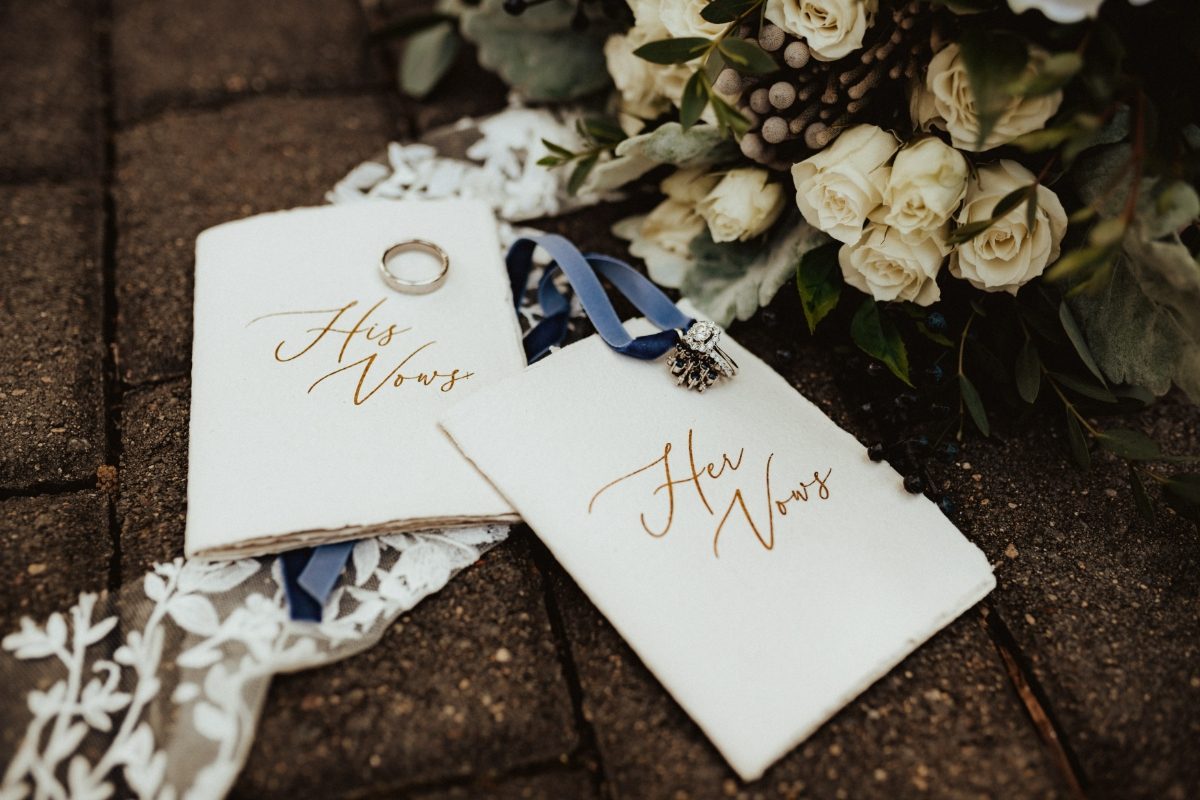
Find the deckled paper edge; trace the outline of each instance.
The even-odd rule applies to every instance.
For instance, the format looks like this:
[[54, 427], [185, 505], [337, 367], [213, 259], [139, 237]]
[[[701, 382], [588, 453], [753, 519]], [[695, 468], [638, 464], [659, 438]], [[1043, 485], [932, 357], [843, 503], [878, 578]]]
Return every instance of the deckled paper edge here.
[[[954, 525], [966, 545], [973, 549], [988, 572], [986, 578], [966, 593], [953, 610], [936, 617], [927, 630], [905, 642], [898, 650], [881, 663], [882, 667], [869, 673], [849, 690], [827, 705], [815, 722], [801, 729], [794, 737], [761, 760], [743, 762], [728, 753], [711, 733], [669, 689], [657, 670], [630, 643], [630, 639], [597, 600], [588, 595], [589, 599], [629, 646], [631, 651], [696, 725], [743, 781], [750, 782], [760, 779], [770, 767], [810, 737], [841, 710], [847, 707], [872, 686], [941, 631], [989, 594], [996, 586], [994, 571], [984, 552]], [[455, 417], [477, 400], [473, 396], [445, 412], [438, 420], [438, 424], [467, 460], [478, 470], [479, 466], [460, 444], [449, 426], [453, 426]], [[774, 378], [814, 407], [841, 431], [852, 438], [853, 436], [768, 364], [762, 362]], [[481, 396], [550, 362], [551, 356], [495, 383], [477, 394]], [[575, 578], [559, 557], [554, 546], [539, 536], [561, 567]], [[516, 504], [493, 482], [497, 492], [520, 514]], [[599, 336], [594, 334], [564, 348], [577, 347]], [[759, 357], [737, 342], [747, 355], [760, 361]], [[692, 308], [685, 301], [679, 306], [686, 311]], [[645, 324], [644, 318], [638, 318], [633, 324]]]

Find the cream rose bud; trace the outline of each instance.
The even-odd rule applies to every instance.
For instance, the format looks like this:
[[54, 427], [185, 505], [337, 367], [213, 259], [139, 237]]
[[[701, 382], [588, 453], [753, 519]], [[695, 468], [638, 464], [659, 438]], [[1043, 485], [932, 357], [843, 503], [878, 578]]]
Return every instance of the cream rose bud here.
[[934, 235], [918, 241], [909, 241], [883, 224], [873, 223], [867, 227], [861, 240], [856, 243], [844, 245], [839, 249], [838, 258], [845, 281], [879, 301], [908, 301], [926, 307], [940, 299], [940, 290], [936, 281], [943, 259], [943, 243]]
[[[950, 270], [953, 275], [965, 279], [978, 289], [991, 292], [1006, 291], [1015, 295], [1020, 286], [1043, 273], [1047, 266], [1058, 257], [1067, 225], [1067, 216], [1061, 203], [1053, 191], [1039, 184], [1037, 191], [1038, 208], [1031, 228], [1027, 223], [1027, 208], [1020, 204], [978, 236], [959, 245], [951, 255]], [[1035, 182], [1035, 175], [1016, 162], [1002, 159], [999, 163], [979, 169], [977, 180], [969, 181], [965, 202], [957, 217], [960, 225], [989, 219], [997, 202], [1014, 190]]]
[[712, 23], [702, 18], [701, 13], [710, 0], [659, 0], [658, 18], [672, 38], [696, 37], [713, 38], [719, 36], [727, 26], [725, 23]]
[[882, 205], [873, 213], [871, 218], [884, 223], [898, 231], [907, 239], [922, 239], [943, 228], [965, 196], [968, 173], [968, 162], [959, 151], [935, 138], [925, 138], [900, 150], [891, 167], [883, 194]]
[[822, 61], [835, 61], [861, 48], [866, 31], [873, 23], [878, 7], [878, 0], [766, 0], [765, 18], [776, 25], [805, 40], [813, 57]]
[[[910, 101], [910, 109], [915, 124], [926, 130], [935, 127], [949, 132], [953, 146], [968, 151], [988, 150], [1008, 143], [1026, 133], [1042, 129], [1051, 116], [1056, 113], [1062, 101], [1062, 91], [1026, 98], [1013, 95], [981, 146], [978, 141], [980, 129], [976, 105], [959, 45], [951, 43], [934, 55], [928, 66], [924, 83], [916, 86]], [[1043, 50], [1032, 47], [1028, 69], [1033, 72], [1048, 54]]]
[[698, 204], [696, 210], [707, 223], [714, 242], [744, 241], [763, 233], [778, 219], [785, 203], [781, 184], [768, 181], [769, 175], [766, 170], [751, 168], [741, 168], [728, 171]]
[[613, 230], [616, 235], [630, 240], [630, 252], [645, 261], [651, 279], [658, 284], [677, 289], [693, 264], [690, 248], [691, 242], [705, 230], [705, 221], [696, 212], [693, 203], [667, 198], [644, 217], [621, 221]]
[[660, 188], [664, 195], [671, 199], [694, 206], [700, 202], [716, 185], [721, 179], [719, 175], [705, 172], [703, 168], [686, 168], [677, 170], [660, 183]]
[[839, 241], [852, 243], [860, 239], [866, 218], [881, 204], [887, 177], [886, 165], [899, 146], [895, 136], [873, 125], [860, 125], [845, 130], [831, 145], [807, 159], [792, 166], [792, 175], [796, 190], [796, 202], [806, 221]]
[[655, 32], [645, 28], [633, 27], [625, 34], [614, 34], [607, 39], [603, 48], [608, 71], [621, 96], [621, 108], [625, 113], [644, 119], [650, 119], [667, 110], [671, 102], [659, 89], [658, 73], [665, 69], [634, 55], [634, 50], [654, 39], [665, 37], [665, 31], [660, 31], [664, 36], [654, 36]]

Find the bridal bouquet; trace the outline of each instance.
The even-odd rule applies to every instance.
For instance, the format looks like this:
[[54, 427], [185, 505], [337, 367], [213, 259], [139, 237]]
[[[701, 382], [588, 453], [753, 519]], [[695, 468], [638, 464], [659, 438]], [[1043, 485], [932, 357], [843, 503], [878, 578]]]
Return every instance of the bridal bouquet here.
[[658, 283], [678, 289], [719, 324], [749, 316], [794, 281], [808, 330], [833, 342], [844, 336], [932, 406], [951, 409], [933, 433], [938, 440], [971, 424], [988, 436], [994, 422], [1030, 410], [1061, 415], [1073, 459], [1086, 469], [1096, 445], [1130, 461], [1130, 480], [1140, 511], [1150, 513], [1145, 480], [1155, 481], [1178, 510], [1199, 517], [1200, 477], [1146, 469], [1144, 463], [1171, 460], [1145, 435], [1097, 420], [1134, 411], [1177, 386], [1192, 402], [1200, 400], [1200, 283], [1197, 180], [1200, 163], [1200, 94], [1192, 84], [1200, 66], [1200, 15], [1191, 0], [569, 0], [486, 0], [445, 8], [479, 48], [480, 58], [535, 101], [601, 95], [596, 115], [583, 118], [575, 142], [546, 142], [544, 165], [569, 169], [572, 191], [600, 193], [637, 181], [656, 185], [662, 199], [648, 214], [623, 221], [616, 228]]

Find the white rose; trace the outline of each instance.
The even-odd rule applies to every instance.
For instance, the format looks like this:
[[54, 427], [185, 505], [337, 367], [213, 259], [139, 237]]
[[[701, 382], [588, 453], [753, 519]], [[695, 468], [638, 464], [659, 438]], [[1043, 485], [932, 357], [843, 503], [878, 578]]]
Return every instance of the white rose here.
[[[1055, 22], [1068, 24], [1079, 22], [1088, 17], [1093, 18], [1097, 16], [1103, 0], [1008, 0], [1009, 8], [1015, 13], [1022, 13], [1032, 8], [1041, 11], [1046, 17]], [[1144, 5], [1151, 0], [1130, 0], [1132, 5]]]
[[857, 243], [844, 245], [839, 249], [838, 258], [845, 281], [879, 301], [909, 301], [927, 307], [941, 298], [936, 279], [943, 260], [944, 245], [935, 235], [919, 241], [908, 241], [883, 224], [873, 223], [867, 227], [861, 240]]
[[899, 146], [893, 135], [873, 125], [859, 125], [846, 130], [830, 145], [806, 160], [793, 165], [792, 174], [796, 190], [796, 203], [807, 222], [836, 239], [849, 244], [861, 238], [863, 225], [869, 214], [880, 205], [887, 177], [886, 165]]
[[968, 172], [968, 163], [961, 152], [930, 136], [900, 150], [890, 170], [881, 205], [871, 216], [873, 220], [885, 223], [909, 240], [921, 240], [944, 227], [965, 195]]
[[694, 263], [690, 249], [691, 242], [705, 230], [706, 222], [696, 212], [694, 204], [668, 198], [643, 217], [635, 217], [620, 221], [613, 228], [614, 234], [630, 241], [629, 251], [644, 261], [651, 279], [658, 284], [677, 289]]
[[702, 18], [701, 12], [710, 0], [660, 0], [659, 11], [659, 21], [672, 38], [697, 37], [714, 38], [721, 34], [726, 27], [726, 23], [712, 23]]
[[835, 61], [861, 48], [866, 30], [872, 25], [878, 7], [878, 0], [766, 0], [765, 17], [769, 21], [806, 41], [814, 58], [823, 61]]
[[778, 218], [784, 206], [783, 190], [780, 184], [768, 181], [769, 174], [766, 170], [751, 168], [741, 168], [728, 171], [716, 185], [697, 205], [697, 211], [707, 223], [714, 242], [745, 241], [766, 231]]
[[688, 168], [677, 170], [660, 183], [660, 188], [664, 195], [671, 199], [694, 206], [700, 202], [716, 185], [721, 179], [719, 175], [705, 172], [702, 168]]
[[[1056, 113], [1062, 101], [1062, 92], [1027, 98], [1012, 96], [982, 146], [978, 146], [979, 120], [965, 65], [958, 44], [951, 43], [934, 55], [929, 64], [924, 84], [916, 86], [910, 104], [915, 124], [926, 130], [935, 127], [949, 132], [953, 146], [968, 151], [988, 150], [1005, 144], [1028, 132], [1042, 129], [1050, 117]], [[1032, 49], [1027, 70], [1036, 71], [1038, 63], [1048, 57], [1044, 50]]]
[[665, 32], [642, 27], [633, 27], [625, 34], [614, 34], [605, 41], [604, 50], [608, 71], [621, 96], [621, 108], [625, 113], [644, 119], [654, 118], [669, 108], [670, 100], [662, 89], [664, 73], [674, 71], [688, 73], [687, 69], [681, 65], [658, 66], [635, 55], [634, 50], [649, 42], [666, 36]]
[[[1006, 291], [1015, 295], [1020, 286], [1040, 275], [1059, 255], [1061, 242], [1067, 226], [1067, 216], [1061, 203], [1053, 191], [1039, 184], [1037, 192], [1038, 206], [1032, 228], [1027, 225], [1027, 209], [1023, 203], [1011, 210], [983, 233], [957, 247], [951, 256], [950, 270], [953, 275], [965, 279], [978, 289], [985, 291]], [[966, 199], [957, 219], [961, 225], [989, 219], [997, 202], [1015, 189], [1032, 184], [1035, 179], [1033, 173], [1014, 161], [1004, 160], [980, 169], [976, 180], [969, 181]]]

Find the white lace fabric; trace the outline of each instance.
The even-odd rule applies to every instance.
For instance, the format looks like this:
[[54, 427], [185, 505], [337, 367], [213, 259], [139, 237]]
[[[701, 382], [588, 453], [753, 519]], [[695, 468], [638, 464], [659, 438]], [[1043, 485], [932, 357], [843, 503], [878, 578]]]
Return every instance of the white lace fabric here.
[[[395, 618], [441, 587], [508, 534], [507, 526], [488, 527], [383, 536], [359, 541], [319, 624], [290, 621], [277, 557], [216, 562], [177, 559], [157, 566], [113, 595], [82, 593], [75, 605], [40, 622], [27, 618], [0, 642], [0, 758], [8, 760], [0, 781], [0, 800], [97, 800], [127, 795], [158, 800], [210, 800], [225, 796], [245, 762], [272, 675], [329, 663], [372, 647]], [[442, 157], [429, 144], [390, 145], [385, 161], [369, 161], [352, 170], [328, 195], [329, 202], [346, 203], [369, 197], [407, 198], [470, 197], [487, 201], [500, 218], [502, 245], [525, 233], [510, 223], [558, 214], [596, 201], [598, 197], [570, 198], [562, 176], [535, 165], [542, 152], [541, 138], [569, 142], [573, 128], [552, 113], [516, 107], [483, 120], [465, 120], [446, 131], [472, 139], [463, 159]], [[530, 291], [521, 310], [527, 323], [541, 318]]]

